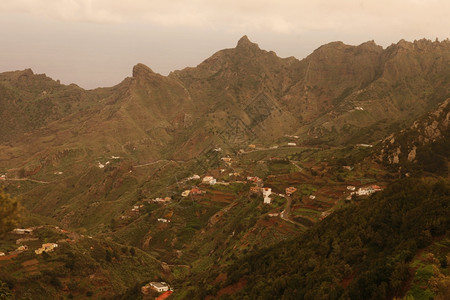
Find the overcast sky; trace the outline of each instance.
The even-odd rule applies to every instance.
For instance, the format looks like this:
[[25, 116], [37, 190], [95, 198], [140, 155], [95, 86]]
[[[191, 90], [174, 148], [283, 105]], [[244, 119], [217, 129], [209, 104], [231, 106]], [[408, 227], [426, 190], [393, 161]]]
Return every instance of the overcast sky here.
[[281, 57], [293, 56], [302, 59], [322, 44], [339, 40], [345, 43], [355, 45], [371, 40], [384, 47], [403, 39], [411, 41], [422, 38], [442, 40], [450, 37], [450, 1], [444, 0], [234, 0], [0, 0], [0, 72], [30, 68], [36, 73], [43, 73], [66, 84], [75, 83], [85, 88], [115, 85], [131, 74], [132, 66], [141, 61], [156, 72], [166, 75], [171, 71], [198, 64], [219, 50], [234, 47], [241, 36], [246, 35], [263, 49], [275, 51]]

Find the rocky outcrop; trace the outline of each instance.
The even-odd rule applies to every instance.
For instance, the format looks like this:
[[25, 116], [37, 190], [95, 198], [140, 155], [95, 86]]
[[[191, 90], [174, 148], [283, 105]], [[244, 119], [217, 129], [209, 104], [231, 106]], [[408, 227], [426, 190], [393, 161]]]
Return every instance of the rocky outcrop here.
[[414, 122], [410, 127], [390, 136], [383, 141], [380, 155], [380, 159], [389, 164], [398, 164], [404, 162], [414, 162], [416, 158], [418, 148], [443, 138], [449, 130], [450, 118], [450, 98], [449, 98], [435, 110], [419, 120]]

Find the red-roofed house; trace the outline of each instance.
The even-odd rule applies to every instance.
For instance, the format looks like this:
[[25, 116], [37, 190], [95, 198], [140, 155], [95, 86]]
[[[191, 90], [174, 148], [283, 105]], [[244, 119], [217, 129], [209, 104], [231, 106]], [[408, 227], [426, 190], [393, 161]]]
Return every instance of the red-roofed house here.
[[203, 191], [198, 188], [195, 187], [191, 189], [190, 194], [193, 195], [199, 195], [203, 193]]
[[169, 297], [173, 292], [169, 290], [170, 291], [167, 291], [162, 294], [155, 299], [157, 300], [163, 300]]
[[382, 189], [377, 185], [372, 185], [372, 189], [375, 191], [381, 191]]
[[287, 187], [285, 191], [287, 196], [290, 196], [292, 194], [296, 191], [298, 190], [294, 187]]

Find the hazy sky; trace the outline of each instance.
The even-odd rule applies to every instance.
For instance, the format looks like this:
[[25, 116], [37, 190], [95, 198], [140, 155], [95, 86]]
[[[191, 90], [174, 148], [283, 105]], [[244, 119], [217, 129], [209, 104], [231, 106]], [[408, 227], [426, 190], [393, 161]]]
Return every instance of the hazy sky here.
[[411, 40], [423, 38], [444, 40], [450, 36], [450, 1], [444, 0], [241, 0], [0, 0], [0, 72], [30, 68], [36, 73], [43, 73], [66, 84], [75, 83], [85, 88], [115, 85], [131, 74], [132, 66], [139, 62], [146, 64], [156, 72], [166, 75], [171, 71], [197, 65], [218, 50], [234, 47], [241, 36], [246, 35], [263, 49], [275, 51], [281, 57], [293, 56], [302, 59], [322, 44], [338, 40], [355, 45], [371, 40], [385, 47], [402, 39]]

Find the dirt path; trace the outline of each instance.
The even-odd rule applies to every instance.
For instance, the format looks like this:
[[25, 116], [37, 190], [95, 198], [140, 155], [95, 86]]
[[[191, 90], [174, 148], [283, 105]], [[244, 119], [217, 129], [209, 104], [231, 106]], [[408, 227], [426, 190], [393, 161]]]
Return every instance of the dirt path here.
[[162, 162], [170, 162], [170, 160], [162, 159], [163, 160], [158, 160], [153, 162], [137, 165], [133, 166], [133, 168], [138, 168], [147, 166], [156, 164]]
[[22, 178], [16, 179], [8, 178], [4, 180], [9, 181], [29, 181], [37, 183], [46, 184], [52, 183], [50, 182], [43, 181], [39, 180], [36, 180], [28, 178]]
[[290, 160], [290, 161], [293, 165], [299, 169], [299, 173], [300, 172], [304, 169], [298, 165], [296, 161], [294, 161]]

